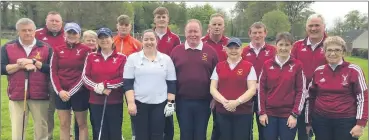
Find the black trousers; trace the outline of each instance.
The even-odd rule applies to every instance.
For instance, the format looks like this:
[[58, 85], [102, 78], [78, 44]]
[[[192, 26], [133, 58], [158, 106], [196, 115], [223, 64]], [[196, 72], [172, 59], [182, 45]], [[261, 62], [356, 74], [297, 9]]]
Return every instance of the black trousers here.
[[135, 136], [135, 140], [162, 140], [164, 139], [163, 134], [164, 133], [165, 121], [164, 108], [167, 102], [167, 101], [162, 102], [164, 103], [156, 104], [148, 104], [142, 103], [136, 100], [137, 113], [136, 116], [132, 116], [132, 118], [135, 128], [134, 126]]
[[252, 115], [250, 114], [228, 114], [216, 113], [217, 123], [218, 121], [218, 127], [221, 132], [219, 140], [246, 140], [250, 138], [250, 134], [249, 132], [251, 128], [252, 119]]
[[315, 140], [358, 140], [357, 138], [353, 138], [350, 133], [351, 129], [356, 125], [356, 119], [355, 117], [351, 118], [338, 118], [332, 119], [334, 118], [329, 118], [315, 114], [313, 114], [312, 117], [312, 125], [315, 135]]
[[174, 134], [174, 127], [173, 118], [173, 114], [172, 116], [166, 117], [165, 120], [164, 136], [164, 140], [173, 140]]
[[302, 111], [300, 116], [298, 117], [297, 122], [297, 128], [298, 140], [312, 140], [312, 136], [311, 138], [310, 136], [306, 134], [306, 130], [305, 115], [305, 106], [304, 104], [304, 109]]
[[[122, 131], [123, 111], [123, 103], [118, 103], [120, 104], [107, 104], [106, 106], [104, 120], [102, 128], [101, 139], [102, 140], [122, 140]], [[97, 140], [99, 135], [101, 120], [102, 120], [103, 106], [104, 105], [90, 104], [90, 114], [93, 118], [93, 119], [91, 123], [94, 124], [93, 127], [93, 132], [97, 135], [96, 139], [93, 140]]]

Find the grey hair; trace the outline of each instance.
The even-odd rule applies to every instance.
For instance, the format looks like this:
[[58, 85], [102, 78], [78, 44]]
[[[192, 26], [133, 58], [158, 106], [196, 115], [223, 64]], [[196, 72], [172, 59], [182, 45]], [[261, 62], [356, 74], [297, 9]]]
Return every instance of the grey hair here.
[[33, 20], [32, 20], [28, 18], [23, 18], [19, 19], [16, 23], [16, 30], [18, 31], [20, 25], [25, 25], [32, 24], [33, 25], [33, 29], [36, 30], [36, 26]]
[[320, 14], [316, 14], [318, 13], [314, 14], [313, 14], [309, 16], [306, 22], [307, 24], [311, 19], [316, 18], [320, 18], [321, 19], [323, 24], [325, 25], [325, 21], [324, 17]]
[[84, 31], [83, 34], [82, 39], [83, 39], [87, 36], [89, 35], [97, 39], [98, 37], [97, 38], [97, 33], [95, 31], [91, 30], [86, 30], [88, 31]]

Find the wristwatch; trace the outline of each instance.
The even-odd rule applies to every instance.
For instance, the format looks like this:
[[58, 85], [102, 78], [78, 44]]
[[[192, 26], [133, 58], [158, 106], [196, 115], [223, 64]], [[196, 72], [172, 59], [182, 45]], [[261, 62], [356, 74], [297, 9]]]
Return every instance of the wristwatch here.
[[295, 118], [297, 119], [298, 117], [299, 116], [295, 113], [293, 112], [290, 114]]
[[35, 65], [37, 61], [37, 60], [33, 58], [32, 61], [33, 61], [33, 65]]
[[172, 103], [176, 103], [175, 102], [174, 100], [168, 100], [168, 102]]

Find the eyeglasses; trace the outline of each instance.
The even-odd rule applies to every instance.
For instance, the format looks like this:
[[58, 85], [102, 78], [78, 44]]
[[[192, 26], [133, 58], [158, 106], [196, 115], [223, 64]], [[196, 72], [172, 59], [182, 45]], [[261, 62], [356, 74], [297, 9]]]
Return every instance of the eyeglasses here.
[[338, 53], [340, 53], [344, 51], [341, 49], [327, 49], [326, 52], [328, 53], [332, 53], [333, 52], [337, 54]]

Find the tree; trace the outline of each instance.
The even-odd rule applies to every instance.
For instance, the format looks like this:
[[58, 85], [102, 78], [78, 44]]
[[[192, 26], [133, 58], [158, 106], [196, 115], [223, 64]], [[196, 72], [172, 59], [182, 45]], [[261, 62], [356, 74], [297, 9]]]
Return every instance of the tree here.
[[353, 10], [349, 12], [344, 16], [345, 18], [345, 22], [348, 30], [356, 30], [360, 29], [362, 25], [364, 20], [363, 18], [364, 18], [360, 13], [358, 10]]
[[216, 13], [216, 11], [210, 4], [206, 4], [202, 6], [196, 6], [191, 8], [186, 11], [188, 11], [187, 15], [188, 19], [198, 19], [202, 24], [203, 32], [207, 30], [207, 25], [209, 24], [210, 16], [215, 13]]
[[302, 25], [301, 22], [305, 22], [302, 13], [305, 9], [309, 7], [313, 2], [311, 1], [289, 1], [287, 2], [281, 2], [280, 5], [279, 9], [283, 11], [288, 17], [289, 21], [291, 24], [291, 33], [296, 36], [296, 35], [300, 35], [297, 33], [300, 32], [301, 26]]
[[344, 22], [343, 23], [343, 19], [340, 17], [338, 17], [334, 19], [333, 28], [328, 31], [328, 34], [331, 35], [335, 35], [342, 36], [343, 33], [347, 31], [347, 29]]
[[288, 20], [288, 16], [283, 13], [282, 11], [278, 10], [274, 10], [272, 11], [267, 13], [263, 16], [262, 21], [267, 27], [268, 31], [268, 36], [271, 37], [275, 37], [277, 33], [282, 32], [287, 32], [289, 31], [291, 26], [290, 27], [290, 23]]

